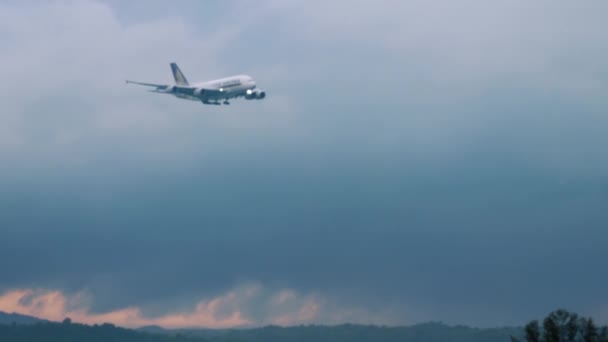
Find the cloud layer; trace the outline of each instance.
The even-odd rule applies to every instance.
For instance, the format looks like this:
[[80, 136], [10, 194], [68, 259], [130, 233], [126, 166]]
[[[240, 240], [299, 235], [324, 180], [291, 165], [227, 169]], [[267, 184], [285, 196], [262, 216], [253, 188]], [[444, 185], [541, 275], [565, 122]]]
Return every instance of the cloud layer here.
[[68, 317], [76, 322], [88, 324], [110, 323], [126, 327], [138, 327], [154, 325], [170, 328], [189, 328], [193, 327], [222, 328], [248, 327], [272, 324], [273, 325], [288, 326], [323, 322], [327, 324], [339, 323], [348, 319], [352, 322], [369, 323], [381, 323], [387, 319], [377, 314], [373, 315], [363, 310], [346, 309], [337, 307], [318, 295], [314, 294], [303, 295], [291, 289], [285, 289], [274, 292], [258, 284], [249, 283], [239, 286], [217, 297], [198, 301], [184, 309], [168, 311], [158, 315], [147, 314], [144, 309], [134, 306], [119, 308], [104, 312], [91, 312], [92, 296], [85, 291], [69, 295], [59, 290], [49, 290], [15, 289], [6, 291], [0, 295], [0, 311], [29, 315], [53, 321], [61, 321]]
[[[171, 326], [361, 322], [400, 324], [432, 320], [479, 325], [519, 324], [561, 306], [582, 313], [605, 313], [603, 260], [607, 259], [608, 158], [606, 154], [608, 118], [608, 33], [605, 1], [590, 1], [578, 6], [548, 1], [516, 1], [488, 4], [479, 0], [431, 3], [421, 1], [333, 2], [268, 1], [252, 6], [248, 1], [212, 5], [195, 1], [167, 7], [166, 2], [60, 1], [27, 4], [11, 2], [0, 4], [0, 62], [2, 105], [0, 118], [0, 291], [5, 308], [61, 319], [66, 313], [83, 322], [106, 320], [128, 326], [163, 323]], [[218, 108], [149, 93], [123, 84], [126, 78], [154, 82], [170, 82], [169, 62], [178, 62], [190, 80], [250, 73], [269, 94], [266, 101], [240, 102]], [[265, 284], [253, 297], [236, 284]], [[96, 300], [83, 301], [82, 288]]]
[[12, 290], [0, 296], [0, 310], [7, 312], [14, 312], [59, 322], [67, 316], [76, 322], [88, 324], [111, 323], [128, 327], [136, 327], [150, 325], [157, 325], [170, 328], [191, 327], [208, 327], [215, 328], [236, 327], [251, 324], [241, 316], [240, 312], [236, 311], [225, 317], [217, 318], [218, 306], [233, 300], [234, 294], [228, 294], [227, 296], [214, 299], [208, 302], [199, 302], [193, 311], [189, 312], [172, 314], [160, 317], [152, 318], [145, 317], [140, 309], [136, 307], [131, 307], [119, 309], [104, 313], [92, 313], [86, 308], [79, 308], [81, 304], [77, 296], [67, 297], [59, 291], [47, 291], [37, 292], [30, 290]]

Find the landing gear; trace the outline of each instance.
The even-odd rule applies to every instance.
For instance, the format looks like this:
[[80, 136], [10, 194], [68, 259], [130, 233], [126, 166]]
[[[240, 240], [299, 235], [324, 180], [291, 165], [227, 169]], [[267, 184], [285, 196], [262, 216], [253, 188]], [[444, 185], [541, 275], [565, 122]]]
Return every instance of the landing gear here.
[[223, 103], [224, 105], [228, 105], [230, 104], [227, 99], [221, 103], [217, 100], [213, 101], [215, 102], [211, 102], [208, 100], [201, 100], [203, 104], [208, 105], [216, 105], [218, 106], [222, 104]]

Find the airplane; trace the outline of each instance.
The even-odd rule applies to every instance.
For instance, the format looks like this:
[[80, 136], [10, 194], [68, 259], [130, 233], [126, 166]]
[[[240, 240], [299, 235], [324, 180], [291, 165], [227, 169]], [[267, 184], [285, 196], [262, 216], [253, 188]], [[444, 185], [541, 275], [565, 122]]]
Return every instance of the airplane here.
[[248, 100], [260, 100], [266, 98], [266, 92], [256, 88], [256, 84], [252, 77], [245, 75], [240, 75], [204, 82], [190, 84], [176, 63], [170, 63], [175, 82], [173, 85], [148, 83], [126, 80], [126, 84], [133, 84], [152, 87], [156, 88], [149, 92], [173, 95], [181, 99], [200, 101], [204, 104], [209, 105], [220, 105], [220, 100], [223, 105], [230, 105], [229, 99], [243, 97]]

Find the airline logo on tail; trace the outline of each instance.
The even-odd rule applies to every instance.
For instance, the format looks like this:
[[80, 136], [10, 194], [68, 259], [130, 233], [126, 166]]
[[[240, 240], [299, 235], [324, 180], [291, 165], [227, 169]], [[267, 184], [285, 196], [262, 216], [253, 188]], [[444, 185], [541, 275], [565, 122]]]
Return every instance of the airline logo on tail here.
[[179, 68], [176, 63], [171, 63], [171, 67], [172, 71], [176, 84], [177, 85], [186, 86], [189, 84], [186, 78]]

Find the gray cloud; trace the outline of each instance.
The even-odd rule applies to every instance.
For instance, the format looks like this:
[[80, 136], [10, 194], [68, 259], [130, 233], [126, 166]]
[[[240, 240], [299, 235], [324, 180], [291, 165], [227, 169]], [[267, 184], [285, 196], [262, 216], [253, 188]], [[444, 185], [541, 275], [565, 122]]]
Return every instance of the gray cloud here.
[[[469, 1], [439, 5], [414, 2], [361, 3], [354, 7], [339, 3], [267, 2], [251, 10], [248, 5], [184, 11], [151, 3], [142, 14], [128, 4], [89, 2], [0, 6], [2, 73], [3, 112], [0, 117], [0, 234], [0, 266], [4, 271], [0, 288], [59, 288], [67, 294], [88, 290], [94, 297], [92, 313], [135, 305], [160, 315], [198, 300], [222, 295], [239, 284], [261, 283], [271, 295], [285, 289], [324, 298], [328, 312], [316, 317], [321, 322], [361, 319], [375, 313], [389, 323], [409, 323], [430, 319], [479, 325], [517, 324], [562, 306], [585, 312], [605, 312], [601, 285], [607, 278], [600, 271], [605, 256], [608, 192], [606, 146], [606, 32], [603, 1], [574, 8], [553, 2], [488, 4]], [[170, 81], [167, 62], [177, 60], [191, 79], [248, 72], [271, 94], [267, 101], [214, 108], [153, 95], [123, 85], [125, 77], [150, 81]], [[247, 311], [261, 324], [269, 317], [263, 304], [250, 300]]]

